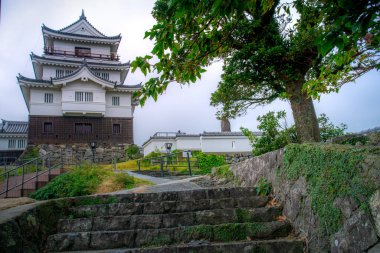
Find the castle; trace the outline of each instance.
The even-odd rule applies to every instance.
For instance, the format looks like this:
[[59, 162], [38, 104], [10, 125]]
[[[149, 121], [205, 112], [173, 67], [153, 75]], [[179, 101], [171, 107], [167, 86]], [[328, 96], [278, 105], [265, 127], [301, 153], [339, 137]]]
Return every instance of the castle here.
[[31, 59], [33, 66], [35, 78], [28, 78], [21, 75], [17, 77], [29, 114], [28, 144], [51, 144], [84, 143], [95, 142], [109, 144], [133, 144], [133, 112], [137, 102], [133, 100], [133, 92], [140, 89], [141, 85], [124, 85], [130, 66], [129, 62], [125, 63], [120, 62], [117, 52], [121, 39], [121, 35], [107, 36], [96, 29], [87, 19], [83, 12], [76, 22], [60, 30], [55, 30], [43, 25], [42, 30], [44, 45], [44, 54], [40, 56], [31, 53]]

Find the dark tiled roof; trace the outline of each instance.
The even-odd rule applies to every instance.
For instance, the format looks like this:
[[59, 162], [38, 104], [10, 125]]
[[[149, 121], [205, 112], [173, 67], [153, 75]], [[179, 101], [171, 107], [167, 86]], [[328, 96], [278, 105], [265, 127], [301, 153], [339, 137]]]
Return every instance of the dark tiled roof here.
[[[52, 61], [63, 63], [70, 63], [77, 64], [81, 64], [82, 57], [79, 61], [78, 61], [66, 59], [62, 60], [60, 59], [50, 58], [36, 55], [33, 53], [32, 52], [30, 56], [32, 60], [34, 59], [38, 59]], [[130, 62], [114, 64], [106, 62], [88, 62], [86, 63], [90, 66], [108, 66], [112, 67], [125, 66], [125, 67], [130, 66]]]
[[0, 134], [2, 133], [6, 133], [10, 134], [15, 133], [15, 134], [19, 133], [26, 134], [28, 129], [28, 122], [20, 121], [10, 121], [2, 120], [2, 122], [0, 125]]
[[34, 79], [22, 76], [20, 73], [17, 77], [18, 81], [22, 80], [23, 81], [38, 83], [41, 83], [52, 84], [52, 81], [50, 80]]
[[189, 134], [183, 133], [179, 133], [175, 136], [178, 137], [200, 137], [200, 134]]
[[115, 85], [115, 88], [140, 88], [142, 87], [142, 83], [134, 85]]
[[[200, 135], [204, 136], [243, 136], [245, 135], [241, 132], [205, 132]], [[261, 134], [261, 132], [253, 132], [253, 134], [260, 136]]]
[[[121, 39], [121, 35], [120, 34], [115, 36], [105, 36], [103, 37], [90, 35], [78, 34], [63, 32], [60, 30], [55, 30], [48, 27], [44, 25], [42, 27], [43, 32], [44, 30], [48, 31], [62, 35], [71, 36], [86, 38], [95, 39], [103, 39], [110, 40]], [[76, 21], [79, 22], [79, 21], [80, 20]], [[92, 26], [91, 23], [90, 25]]]

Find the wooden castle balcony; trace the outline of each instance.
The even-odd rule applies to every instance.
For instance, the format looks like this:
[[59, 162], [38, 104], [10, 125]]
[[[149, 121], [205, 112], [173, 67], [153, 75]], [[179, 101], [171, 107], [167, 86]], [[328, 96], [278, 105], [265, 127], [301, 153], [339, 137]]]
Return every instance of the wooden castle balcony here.
[[89, 58], [93, 59], [97, 59], [112, 60], [119, 61], [119, 57], [116, 53], [106, 54], [102, 54], [87, 52], [80, 50], [71, 51], [63, 50], [48, 48], [44, 48], [44, 53], [50, 55], [66, 56], [73, 57]]

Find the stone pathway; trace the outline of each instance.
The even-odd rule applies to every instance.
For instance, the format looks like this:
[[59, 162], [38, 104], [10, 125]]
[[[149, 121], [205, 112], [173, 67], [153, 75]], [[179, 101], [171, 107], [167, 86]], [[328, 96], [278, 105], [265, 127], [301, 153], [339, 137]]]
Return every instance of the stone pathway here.
[[202, 189], [202, 187], [190, 181], [200, 177], [190, 177], [183, 179], [176, 179], [175, 177], [167, 178], [161, 178], [144, 175], [136, 173], [129, 171], [122, 171], [124, 172], [137, 178], [138, 178], [150, 181], [157, 185], [151, 186], [144, 186], [128, 190], [124, 190], [113, 192], [108, 194], [120, 194], [133, 192], [137, 193], [148, 192], [157, 192], [178, 191], [193, 190], [198, 189]]

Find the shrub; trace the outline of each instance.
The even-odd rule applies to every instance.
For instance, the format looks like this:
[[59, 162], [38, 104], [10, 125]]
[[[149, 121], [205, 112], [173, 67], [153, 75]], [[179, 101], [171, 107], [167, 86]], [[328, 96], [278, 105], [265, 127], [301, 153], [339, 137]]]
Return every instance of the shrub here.
[[256, 187], [256, 191], [259, 196], [264, 196], [269, 195], [270, 191], [271, 191], [271, 187], [268, 181], [264, 178], [260, 178], [258, 182], [257, 183]]
[[213, 167], [218, 167], [226, 164], [225, 158], [223, 155], [207, 154], [200, 152], [196, 155], [196, 156], [198, 160], [200, 172], [200, 174], [210, 174]]
[[142, 156], [140, 152], [140, 148], [137, 145], [133, 144], [129, 146], [128, 147], [126, 150], [126, 155], [128, 159], [136, 159], [141, 157]]
[[[282, 148], [291, 143], [297, 143], [297, 136], [295, 126], [288, 127], [286, 121], [286, 111], [279, 111], [278, 113], [270, 112], [257, 118], [260, 123], [258, 127], [262, 134], [260, 137], [256, 136], [248, 129], [241, 127], [241, 130], [245, 136], [247, 136], [253, 149], [252, 153], [257, 156], [272, 151]], [[322, 114], [318, 117], [318, 121], [320, 130], [321, 140], [325, 141], [331, 138], [343, 135], [347, 127], [347, 126], [341, 123], [339, 127], [332, 124], [326, 114]]]

